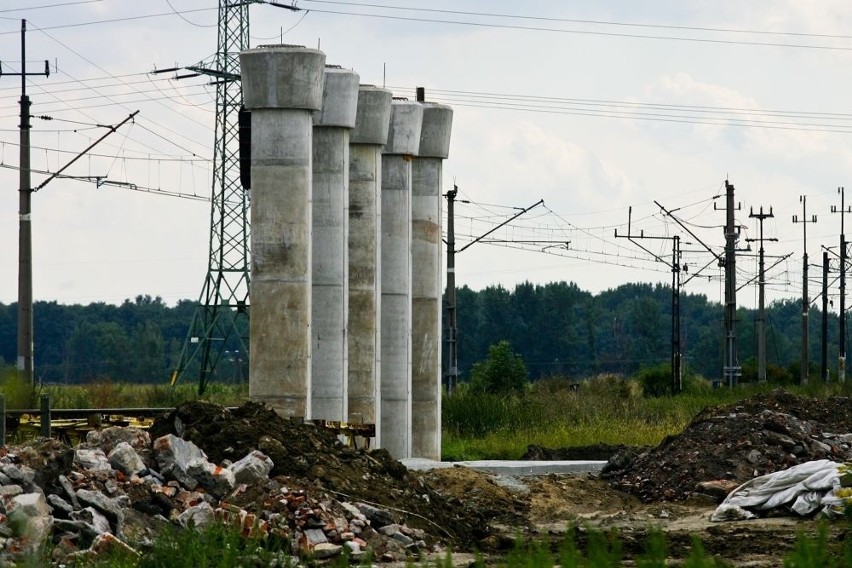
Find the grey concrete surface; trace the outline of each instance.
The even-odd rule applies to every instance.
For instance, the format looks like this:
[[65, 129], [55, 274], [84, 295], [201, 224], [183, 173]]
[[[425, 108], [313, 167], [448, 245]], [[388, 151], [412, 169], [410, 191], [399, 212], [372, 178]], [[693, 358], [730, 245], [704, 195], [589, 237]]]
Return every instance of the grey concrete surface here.
[[[382, 159], [381, 148], [386, 142], [390, 118], [392, 93], [388, 90], [363, 85], [359, 88], [355, 129], [350, 132], [349, 177], [349, 266], [348, 369], [349, 422], [379, 424], [381, 417], [379, 402], [380, 398], [380, 298], [381, 265], [380, 199]], [[371, 446], [381, 447], [381, 431], [377, 428], [376, 436]]]
[[601, 471], [607, 461], [535, 461], [513, 460], [485, 460], [450, 462], [445, 462], [422, 458], [408, 458], [400, 460], [407, 468], [417, 471], [425, 471], [433, 469], [456, 467], [465, 467], [479, 471], [500, 475], [535, 475], [583, 473], [589, 472], [594, 473]]
[[252, 113], [252, 157], [251, 162], [253, 186], [251, 214], [252, 238], [250, 349], [249, 394], [252, 399], [266, 402], [284, 416], [309, 417], [311, 366], [311, 270], [312, 112], [320, 108], [325, 57], [321, 51], [297, 47], [272, 47], [244, 51], [240, 54], [244, 102]]
[[453, 113], [449, 106], [422, 102], [423, 116], [418, 156], [412, 161], [412, 241], [411, 245], [412, 265], [412, 456], [439, 459], [441, 450], [441, 295], [442, 222], [441, 217], [443, 159], [448, 158]]
[[381, 419], [379, 423], [381, 446], [397, 458], [411, 457], [411, 427], [412, 409], [411, 386], [411, 318], [412, 303], [411, 288], [411, 163], [418, 150], [422, 123], [422, 108], [420, 104], [406, 101], [393, 100], [388, 140], [383, 149], [381, 192], [381, 365]]
[[348, 349], [347, 334], [348, 305], [349, 147], [350, 129], [355, 126], [358, 93], [359, 75], [353, 71], [327, 66], [323, 90], [322, 108], [313, 115], [312, 247], [312, 343], [311, 418], [341, 421], [348, 420]]

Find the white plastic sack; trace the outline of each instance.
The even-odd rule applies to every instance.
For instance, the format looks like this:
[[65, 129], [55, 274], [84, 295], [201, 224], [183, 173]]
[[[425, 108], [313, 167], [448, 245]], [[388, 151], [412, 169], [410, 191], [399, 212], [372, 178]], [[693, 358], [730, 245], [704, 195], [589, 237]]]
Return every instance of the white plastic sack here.
[[830, 504], [842, 512], [842, 504], [833, 503], [839, 499], [834, 492], [840, 488], [840, 474], [838, 469], [842, 464], [828, 460], [818, 460], [797, 465], [788, 469], [755, 478], [743, 484], [733, 491], [728, 496], [712, 515], [711, 520], [720, 521], [749, 518], [748, 509], [765, 511], [789, 504], [798, 514], [806, 515], [823, 506], [826, 514], [831, 514]]

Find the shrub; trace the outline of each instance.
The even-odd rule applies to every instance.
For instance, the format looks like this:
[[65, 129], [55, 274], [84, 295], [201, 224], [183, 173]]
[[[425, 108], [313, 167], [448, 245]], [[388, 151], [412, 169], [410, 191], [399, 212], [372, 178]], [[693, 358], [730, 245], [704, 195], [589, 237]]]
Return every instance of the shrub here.
[[525, 387], [528, 381], [528, 372], [521, 356], [513, 352], [509, 341], [504, 340], [490, 346], [487, 358], [474, 364], [471, 373], [471, 387], [474, 392], [482, 393], [507, 394], [514, 392], [521, 392]]
[[599, 374], [581, 383], [581, 392], [594, 396], [608, 398], [614, 395], [618, 398], [629, 399], [642, 397], [643, 392], [642, 386], [637, 380], [631, 379], [627, 379], [620, 375], [614, 374]]
[[688, 373], [682, 378], [683, 389], [683, 393], [706, 395], [713, 391], [712, 382], [700, 375]]
[[664, 396], [672, 393], [672, 388], [671, 365], [667, 363], [661, 363], [654, 366], [641, 368], [637, 375], [637, 379], [642, 386], [646, 396]]

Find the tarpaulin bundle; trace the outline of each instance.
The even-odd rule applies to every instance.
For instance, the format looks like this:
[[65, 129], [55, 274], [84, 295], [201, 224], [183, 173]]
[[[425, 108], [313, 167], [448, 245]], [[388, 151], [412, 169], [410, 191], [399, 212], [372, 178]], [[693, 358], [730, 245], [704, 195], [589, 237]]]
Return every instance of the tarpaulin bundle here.
[[852, 464], [835, 462], [830, 460], [817, 460], [803, 463], [787, 469], [751, 479], [731, 492], [710, 517], [712, 521], [721, 521], [751, 519], [757, 516], [753, 511], [767, 511], [781, 507], [788, 507], [797, 514], [804, 516], [809, 515], [821, 508], [821, 514], [831, 518], [842, 516], [847, 505], [852, 505]]

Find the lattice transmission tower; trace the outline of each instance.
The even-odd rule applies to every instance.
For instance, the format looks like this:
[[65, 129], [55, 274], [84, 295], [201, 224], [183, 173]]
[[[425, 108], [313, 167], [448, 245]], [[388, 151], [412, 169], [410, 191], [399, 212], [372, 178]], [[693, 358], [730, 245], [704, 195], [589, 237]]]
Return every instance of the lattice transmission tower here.
[[241, 182], [239, 147], [240, 113], [243, 101], [240, 79], [239, 52], [249, 47], [249, 5], [254, 2], [235, 2], [231, 0], [219, 0], [217, 52], [214, 61], [186, 67], [189, 71], [211, 77], [216, 88], [216, 112], [208, 268], [197, 308], [186, 337], [179, 362], [171, 377], [172, 386], [185, 374], [195, 370], [197, 363], [199, 394], [203, 393], [224, 353], [236, 351], [237, 366], [248, 360], [248, 333], [250, 276], [249, 223], [249, 197]]

